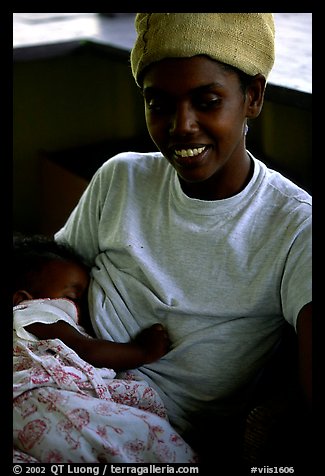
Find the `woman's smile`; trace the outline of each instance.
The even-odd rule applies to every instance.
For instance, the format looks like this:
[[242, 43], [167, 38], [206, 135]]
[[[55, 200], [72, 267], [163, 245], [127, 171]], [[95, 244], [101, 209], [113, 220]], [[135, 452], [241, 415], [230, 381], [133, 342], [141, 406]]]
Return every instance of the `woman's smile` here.
[[202, 146], [200, 147], [196, 147], [192, 148], [186, 147], [175, 149], [172, 160], [175, 164], [181, 167], [187, 168], [191, 168], [201, 166], [204, 162], [207, 156], [209, 148], [206, 146]]

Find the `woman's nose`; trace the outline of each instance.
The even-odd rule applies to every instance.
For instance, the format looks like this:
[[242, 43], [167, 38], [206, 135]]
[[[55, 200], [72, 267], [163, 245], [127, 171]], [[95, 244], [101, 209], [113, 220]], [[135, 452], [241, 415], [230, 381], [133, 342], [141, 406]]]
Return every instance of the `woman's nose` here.
[[182, 103], [177, 105], [171, 118], [169, 131], [171, 135], [176, 136], [182, 136], [190, 134], [197, 131], [198, 127], [197, 120], [195, 112], [191, 106], [186, 103]]

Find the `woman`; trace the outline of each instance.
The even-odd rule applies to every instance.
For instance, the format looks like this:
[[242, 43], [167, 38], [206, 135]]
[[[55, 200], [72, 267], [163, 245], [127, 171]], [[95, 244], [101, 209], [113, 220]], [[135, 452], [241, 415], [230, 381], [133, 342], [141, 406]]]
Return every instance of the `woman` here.
[[[65, 225], [56, 235], [56, 240], [67, 242], [80, 252], [93, 269], [89, 297], [92, 321], [96, 334], [102, 338], [119, 341], [131, 338], [142, 328], [158, 321], [167, 328], [171, 341], [171, 350], [157, 362], [141, 367], [133, 373], [145, 379], [158, 391], [166, 406], [171, 422], [192, 445], [205, 450], [211, 440], [210, 427], [216, 435], [221, 427], [219, 443], [228, 440], [224, 432], [244, 409], [261, 370], [271, 356], [280, 341], [284, 323], [288, 322], [296, 329], [300, 348], [301, 379], [307, 402], [311, 399], [310, 368], [311, 342], [311, 198], [309, 194], [253, 156], [246, 148], [247, 121], [256, 118], [262, 109], [266, 82], [274, 61], [274, 21], [271, 13], [138, 13], [136, 19], [137, 38], [131, 53], [132, 74], [143, 94], [148, 131], [160, 152], [150, 153], [122, 153], [108, 160], [97, 172]], [[230, 430], [230, 455], [234, 444]]]

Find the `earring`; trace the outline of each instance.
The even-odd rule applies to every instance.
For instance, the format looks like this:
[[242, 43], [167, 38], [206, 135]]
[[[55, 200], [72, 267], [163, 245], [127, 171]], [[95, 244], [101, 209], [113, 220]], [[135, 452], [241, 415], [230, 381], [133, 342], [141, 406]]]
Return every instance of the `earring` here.
[[246, 136], [249, 129], [248, 125], [246, 124], [248, 123], [245, 123], [244, 130], [244, 135]]

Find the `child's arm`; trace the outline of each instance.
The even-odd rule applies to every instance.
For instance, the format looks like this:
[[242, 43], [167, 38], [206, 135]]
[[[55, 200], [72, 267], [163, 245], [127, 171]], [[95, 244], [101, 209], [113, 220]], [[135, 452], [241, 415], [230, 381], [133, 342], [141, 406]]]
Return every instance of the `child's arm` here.
[[28, 325], [25, 329], [40, 339], [51, 339], [58, 338], [75, 351], [83, 359], [89, 363], [97, 367], [106, 367], [118, 370], [132, 369], [157, 360], [168, 352], [170, 342], [167, 333], [161, 324], [156, 324], [141, 331], [137, 337], [133, 341], [126, 343], [119, 343], [97, 338], [93, 339], [83, 335], [76, 329], [64, 321], [58, 321], [52, 324], [36, 323]]

